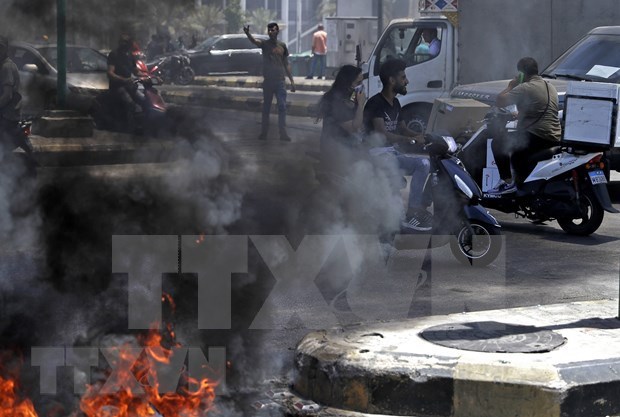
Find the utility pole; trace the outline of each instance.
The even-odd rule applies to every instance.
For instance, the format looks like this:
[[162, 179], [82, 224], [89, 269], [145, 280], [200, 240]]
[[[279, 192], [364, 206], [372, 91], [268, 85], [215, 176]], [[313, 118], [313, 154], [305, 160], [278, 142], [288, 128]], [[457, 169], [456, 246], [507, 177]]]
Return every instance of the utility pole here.
[[289, 0], [281, 0], [282, 17], [282, 21], [286, 28], [285, 35], [286, 38], [285, 42], [288, 46], [289, 45], [291, 38], [291, 27], [289, 23]]
[[383, 0], [378, 0], [377, 22], [377, 26], [378, 30], [377, 39], [379, 39], [383, 31]]
[[64, 109], [66, 102], [66, 91], [67, 87], [66, 80], [66, 0], [57, 0], [57, 104], [59, 108]]
[[297, 36], [296, 49], [297, 53], [301, 53], [301, 45], [302, 23], [302, 2], [301, 0], [297, 0], [297, 25], [296, 23], [297, 31]]

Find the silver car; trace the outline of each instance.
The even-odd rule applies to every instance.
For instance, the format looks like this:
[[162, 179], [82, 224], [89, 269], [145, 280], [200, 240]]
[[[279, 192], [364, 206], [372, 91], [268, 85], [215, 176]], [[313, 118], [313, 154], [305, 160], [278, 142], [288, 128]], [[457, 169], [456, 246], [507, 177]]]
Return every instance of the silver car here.
[[[16, 64], [20, 73], [21, 86], [20, 91], [23, 97], [22, 108], [23, 115], [27, 117], [36, 117], [45, 110], [56, 108], [57, 86], [57, 48], [55, 44], [36, 44], [21, 42], [14, 42], [9, 45], [9, 56]], [[96, 50], [88, 47], [72, 45], [67, 45], [66, 53], [67, 71], [67, 108], [85, 112], [89, 111], [95, 96], [108, 88], [107, 69], [107, 57]]]

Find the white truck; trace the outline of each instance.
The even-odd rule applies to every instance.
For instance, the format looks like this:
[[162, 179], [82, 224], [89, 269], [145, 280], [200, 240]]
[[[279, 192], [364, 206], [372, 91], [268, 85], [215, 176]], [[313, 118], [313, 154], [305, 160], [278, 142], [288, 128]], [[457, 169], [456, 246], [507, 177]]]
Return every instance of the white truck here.
[[[399, 97], [403, 110], [403, 117], [412, 129], [424, 132], [435, 98], [448, 98], [452, 89], [458, 85], [513, 77], [518, 59], [525, 56], [532, 56], [544, 67], [595, 26], [616, 24], [620, 19], [620, 8], [617, 0], [504, 0], [419, 0], [420, 18], [394, 19], [385, 29], [368, 59], [362, 66], [366, 78], [366, 90], [369, 97], [379, 92], [382, 86], [379, 76], [379, 66], [389, 58], [401, 58], [407, 63], [408, 93]], [[421, 35], [424, 29], [436, 30], [440, 45], [439, 54], [432, 56]]]

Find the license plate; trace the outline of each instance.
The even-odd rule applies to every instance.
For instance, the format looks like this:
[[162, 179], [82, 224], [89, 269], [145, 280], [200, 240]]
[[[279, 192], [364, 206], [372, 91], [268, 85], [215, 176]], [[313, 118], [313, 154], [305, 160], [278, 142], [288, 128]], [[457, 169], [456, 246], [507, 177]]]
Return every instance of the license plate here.
[[601, 170], [595, 170], [597, 171], [592, 171], [588, 172], [591, 182], [593, 185], [600, 184], [606, 184], [607, 180], [603, 171]]

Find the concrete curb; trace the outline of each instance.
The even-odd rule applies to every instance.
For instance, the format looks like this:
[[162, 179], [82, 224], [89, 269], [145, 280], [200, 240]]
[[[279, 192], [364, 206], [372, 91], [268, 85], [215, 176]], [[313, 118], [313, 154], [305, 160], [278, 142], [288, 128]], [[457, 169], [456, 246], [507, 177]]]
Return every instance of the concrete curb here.
[[[307, 335], [297, 346], [295, 365], [297, 369], [293, 387], [301, 396], [329, 407], [364, 413], [396, 415], [491, 417], [514, 415], [525, 417], [608, 416], [620, 414], [620, 331], [617, 300], [610, 300], [530, 307], [429, 317], [348, 329], [314, 332]], [[566, 338], [566, 343], [555, 350], [543, 353], [487, 353], [447, 348], [424, 340], [418, 335], [425, 329], [442, 323], [486, 322], [527, 325], [552, 329]]]
[[134, 163], [144, 163], [173, 161], [183, 156], [181, 149], [175, 141], [155, 138], [147, 138], [118, 133], [101, 131], [95, 131], [92, 137], [72, 138], [51, 138], [34, 135], [30, 137], [36, 160], [42, 166], [52, 167], [65, 166], [94, 165]]
[[[200, 91], [192, 90], [161, 90], [162, 98], [168, 102], [178, 105], [190, 105], [240, 110], [244, 111], [261, 112], [263, 99], [261, 90], [257, 89], [246, 89], [223, 87], [206, 87]], [[287, 101], [287, 115], [306, 117], [316, 117], [317, 104], [321, 97], [320, 93], [314, 94], [305, 94], [289, 93], [296, 95], [294, 101]], [[277, 106], [274, 99], [272, 106], [272, 112], [277, 112]]]
[[[233, 87], [254, 88], [258, 89], [262, 88], [262, 84], [263, 78], [255, 76], [196, 76], [192, 85], [207, 86]], [[315, 79], [309, 80], [302, 77], [294, 77], [296, 88], [299, 91], [306, 91], [323, 92], [327, 91], [333, 82], [333, 80], [321, 80]]]

